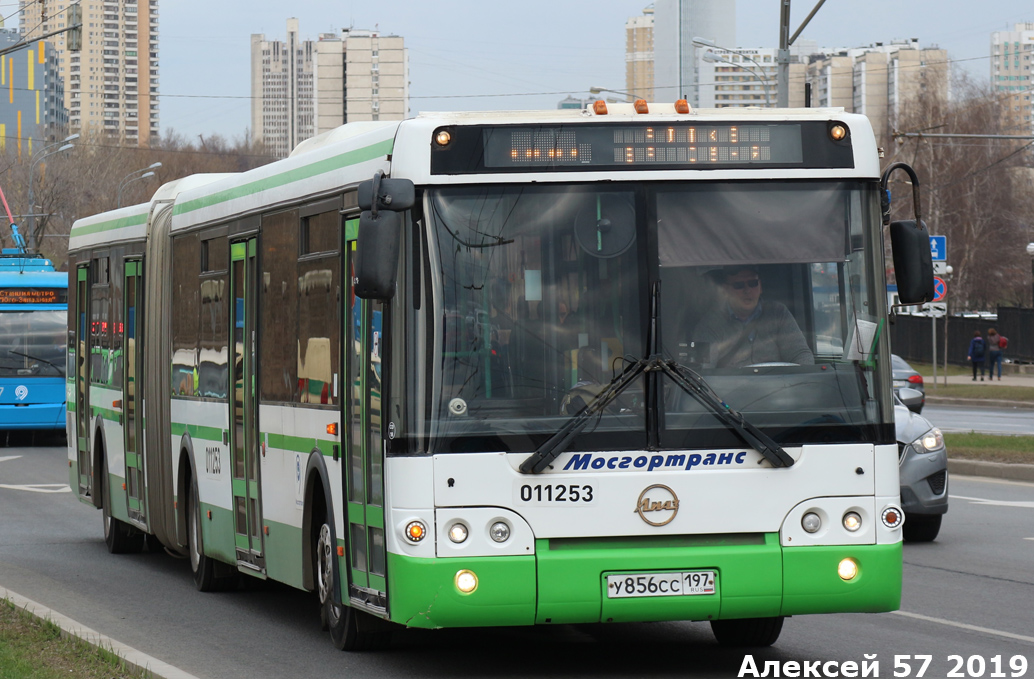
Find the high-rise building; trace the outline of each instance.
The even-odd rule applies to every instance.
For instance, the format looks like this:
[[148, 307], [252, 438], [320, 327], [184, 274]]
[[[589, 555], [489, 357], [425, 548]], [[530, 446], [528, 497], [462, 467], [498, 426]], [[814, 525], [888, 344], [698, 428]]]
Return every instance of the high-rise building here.
[[75, 132], [92, 131], [102, 132], [130, 145], [146, 146], [159, 135], [158, 67], [158, 0], [20, 0], [20, 33], [29, 39], [66, 27], [69, 6], [77, 2], [82, 10], [82, 48], [80, 52], [69, 52], [66, 47], [67, 33], [62, 33], [52, 38], [59, 65], [59, 74], [64, 80], [64, 102], [68, 112], [70, 129]]
[[653, 37], [654, 53], [654, 99], [658, 101], [673, 101], [685, 97], [692, 106], [699, 106], [701, 94], [697, 69], [697, 51], [702, 48], [694, 47], [693, 38], [703, 38], [722, 48], [732, 48], [736, 46], [735, 20], [736, 16], [735, 0], [656, 0], [655, 4]]
[[625, 91], [648, 101], [654, 101], [654, 66], [655, 62], [654, 49], [654, 6], [650, 5], [643, 9], [642, 15], [628, 18], [625, 25], [626, 37], [626, 78]]
[[263, 143], [272, 154], [285, 158], [298, 143], [314, 135], [313, 75], [315, 51], [313, 42], [299, 40], [299, 21], [291, 17], [287, 22], [286, 41], [267, 40], [263, 34], [252, 34], [251, 41], [252, 137], [254, 141]]
[[409, 111], [409, 84], [408, 53], [402, 37], [368, 30], [344, 29], [338, 34], [323, 34], [317, 43], [316, 88], [317, 135], [349, 122], [379, 120], [403, 120]]
[[812, 86], [812, 105], [820, 107], [831, 106], [842, 106], [848, 111], [867, 115], [877, 136], [890, 133], [906, 107], [918, 104], [924, 98], [946, 100], [950, 93], [950, 70], [946, 51], [938, 48], [920, 48], [918, 40], [912, 39], [852, 49], [824, 50], [813, 57], [808, 67], [807, 77]]
[[[64, 86], [59, 74], [59, 61], [51, 43], [36, 41], [19, 50], [0, 57], [0, 152], [16, 147], [18, 153], [32, 154], [34, 146], [57, 140], [67, 130], [68, 116], [64, 101]], [[22, 42], [21, 37], [16, 31], [0, 28], [0, 50]]]
[[996, 31], [991, 34], [991, 81], [993, 89], [1001, 95], [1000, 109], [1003, 132], [1014, 134], [1031, 134], [1034, 130], [1034, 108], [1031, 97], [1034, 91], [1031, 69], [1034, 64], [1034, 22], [1015, 23], [1013, 31]]
[[348, 122], [379, 120], [402, 120], [408, 112], [409, 94], [408, 54], [402, 37], [367, 30], [345, 29], [338, 33], [321, 34], [316, 42], [299, 39], [298, 19], [287, 20], [287, 42], [267, 40], [263, 34], [252, 35], [252, 132], [254, 140], [263, 142], [274, 155], [285, 157], [303, 140], [333, 129]]
[[[777, 79], [778, 75], [777, 48], [747, 48], [723, 49], [715, 47], [697, 50], [696, 70], [699, 81], [699, 95], [698, 106], [702, 108], [751, 107], [776, 107], [778, 102]], [[791, 49], [791, 62], [789, 66], [789, 107], [803, 107], [805, 103], [804, 86], [805, 64], [798, 58], [799, 46]], [[812, 47], [815, 43], [805, 43], [806, 47]]]

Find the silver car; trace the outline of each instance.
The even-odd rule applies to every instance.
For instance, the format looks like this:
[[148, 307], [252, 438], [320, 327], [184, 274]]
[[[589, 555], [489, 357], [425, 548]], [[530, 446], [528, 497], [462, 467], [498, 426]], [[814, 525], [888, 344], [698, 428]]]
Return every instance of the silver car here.
[[893, 387], [896, 394], [900, 389], [907, 388], [919, 391], [922, 397], [917, 404], [912, 403], [906, 404], [913, 412], [920, 413], [925, 403], [925, 387], [923, 377], [916, 371], [903, 359], [896, 355], [892, 355], [891, 359]]
[[903, 534], [906, 541], [919, 542], [933, 541], [938, 535], [943, 514], [948, 510], [948, 482], [947, 455], [942, 433], [925, 418], [905, 405], [902, 401], [915, 403], [919, 396], [917, 391], [904, 388], [896, 391], [901, 395], [895, 407], [896, 438], [898, 443], [901, 505], [905, 515]]

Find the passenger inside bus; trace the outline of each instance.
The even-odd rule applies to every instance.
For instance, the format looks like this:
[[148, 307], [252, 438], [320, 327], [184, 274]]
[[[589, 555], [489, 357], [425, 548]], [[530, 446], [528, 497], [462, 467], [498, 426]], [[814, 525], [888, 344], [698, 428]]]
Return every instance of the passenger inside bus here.
[[720, 296], [717, 303], [692, 331], [693, 343], [703, 343], [710, 348], [706, 367], [741, 367], [749, 365], [780, 363], [802, 365], [814, 365], [814, 356], [796, 321], [785, 305], [777, 301], [762, 299], [763, 287], [758, 268], [748, 265], [734, 265], [711, 271], [710, 275], [718, 285]]

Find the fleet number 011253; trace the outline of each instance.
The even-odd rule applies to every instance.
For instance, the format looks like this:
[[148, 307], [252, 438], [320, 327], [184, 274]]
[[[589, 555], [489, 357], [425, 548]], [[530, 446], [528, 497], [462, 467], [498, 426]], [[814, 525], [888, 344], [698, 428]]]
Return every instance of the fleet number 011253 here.
[[594, 502], [594, 490], [592, 486], [587, 484], [530, 484], [524, 483], [515, 485], [516, 500], [524, 504], [554, 504], [559, 503], [568, 505], [573, 504], [583, 505]]

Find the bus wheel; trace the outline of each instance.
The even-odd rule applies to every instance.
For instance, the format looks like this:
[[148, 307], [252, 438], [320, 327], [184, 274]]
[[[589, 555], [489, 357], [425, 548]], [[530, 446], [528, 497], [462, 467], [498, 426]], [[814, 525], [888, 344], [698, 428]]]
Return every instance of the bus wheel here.
[[108, 470], [105, 456], [102, 466], [101, 487], [102, 515], [105, 542], [111, 554], [127, 554], [140, 552], [144, 545], [144, 534], [136, 529], [113, 517], [110, 510], [111, 498], [109, 492]]
[[784, 617], [773, 617], [771, 618], [756, 618], [721, 620], [712, 620], [711, 625], [713, 633], [720, 645], [734, 647], [762, 647], [771, 646], [779, 637], [783, 624]]
[[188, 517], [189, 525], [187, 533], [190, 564], [196, 588], [200, 591], [205, 592], [217, 591], [229, 588], [231, 578], [220, 578], [217, 572], [219, 565], [215, 560], [204, 555], [202, 551], [203, 540], [200, 520], [199, 495], [196, 481], [192, 480], [190, 493], [188, 497]]
[[323, 523], [316, 542], [314, 560], [317, 565], [317, 587], [321, 608], [321, 620], [330, 632], [332, 641], [339, 650], [354, 651], [374, 650], [386, 647], [390, 639], [390, 632], [364, 630], [360, 629], [360, 618], [366, 614], [338, 601], [335, 595], [335, 559], [336, 551], [332, 532], [328, 523]]

